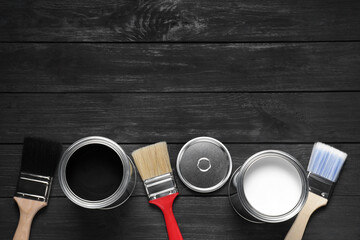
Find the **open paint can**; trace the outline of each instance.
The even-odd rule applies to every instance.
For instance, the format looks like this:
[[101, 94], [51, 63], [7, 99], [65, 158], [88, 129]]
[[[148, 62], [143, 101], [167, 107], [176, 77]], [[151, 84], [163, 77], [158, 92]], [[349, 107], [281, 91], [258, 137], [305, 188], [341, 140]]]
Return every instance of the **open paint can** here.
[[74, 203], [82, 207], [92, 209], [110, 209], [121, 205], [130, 197], [135, 187], [136, 179], [136, 172], [135, 167], [132, 161], [117, 143], [107, 138], [96, 136], [91, 136], [79, 140], [72, 144], [64, 153], [60, 161], [58, 172], [60, 185], [65, 195]]
[[274, 150], [267, 150], [258, 153], [252, 156], [240, 167], [234, 173], [230, 181], [228, 191], [231, 204], [235, 211], [241, 216], [247, 220], [256, 223], [261, 223], [265, 222], [272, 223], [283, 222], [293, 217], [301, 210], [305, 203], [308, 195], [308, 182], [306, 172], [300, 163], [293, 157], [285, 152]]

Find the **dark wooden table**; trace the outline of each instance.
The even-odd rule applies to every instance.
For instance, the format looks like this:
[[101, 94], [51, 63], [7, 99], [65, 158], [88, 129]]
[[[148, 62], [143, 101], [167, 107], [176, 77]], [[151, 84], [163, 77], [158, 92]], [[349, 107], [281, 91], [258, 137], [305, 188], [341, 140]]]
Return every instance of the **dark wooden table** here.
[[[93, 135], [105, 136], [118, 142], [128, 153], [141, 146], [163, 140], [168, 141], [173, 168], [179, 150], [186, 141], [199, 136], [209, 136], [219, 139], [227, 146], [232, 156], [235, 170], [253, 153], [266, 149], [278, 149], [290, 153], [307, 166], [313, 141], [324, 141], [347, 152], [349, 156], [328, 206], [315, 213], [309, 223], [304, 239], [329, 240], [360, 239], [360, 2], [356, 0], [272, 0], [224, 0], [220, 1], [204, 0], [76, 0], [51, 1], [47, 0], [16, 0], [0, 2], [0, 239], [12, 239], [18, 219], [18, 210], [12, 198], [19, 173], [23, 137], [29, 135], [48, 137], [60, 140], [66, 146], [83, 137]], [[128, 239], [168, 239], [161, 213], [157, 208], [148, 204], [141, 181], [138, 182], [134, 194], [126, 204], [114, 210], [106, 211], [82, 209], [71, 203], [63, 194], [56, 178], [52, 191], [49, 206], [38, 214], [33, 224], [31, 239], [53, 240]], [[227, 185], [212, 194], [200, 194], [190, 191], [177, 179], [181, 196], [175, 202], [174, 211], [185, 239], [283, 239], [294, 219], [278, 224], [251, 224], [242, 219], [232, 210], [227, 197]]]

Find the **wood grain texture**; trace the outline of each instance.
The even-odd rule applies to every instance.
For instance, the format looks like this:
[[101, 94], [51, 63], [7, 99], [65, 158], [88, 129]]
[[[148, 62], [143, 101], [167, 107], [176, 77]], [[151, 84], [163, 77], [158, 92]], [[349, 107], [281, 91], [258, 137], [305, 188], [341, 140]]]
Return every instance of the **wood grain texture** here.
[[0, 143], [22, 143], [24, 135], [35, 135], [54, 138], [64, 143], [70, 143], [85, 136], [94, 135], [101, 135], [122, 143], [151, 143], [161, 141], [166, 141], [172, 143], [185, 142], [191, 138], [205, 135], [217, 138], [223, 142], [245, 143], [250, 142], [313, 142], [319, 140], [326, 142], [358, 142], [360, 137], [360, 113], [357, 106], [360, 101], [360, 93], [261, 93], [256, 94], [242, 93], [227, 93], [211, 94], [207, 93], [145, 94], [2, 94], [0, 105]]
[[0, 74], [2, 82], [0, 86], [0, 92], [195, 92], [243, 92], [256, 91], [261, 92], [276, 91], [360, 91], [360, 67], [360, 43], [317, 43], [307, 44], [303, 43], [277, 44], [261, 43], [257, 44], [105, 44], [0, 44]]
[[328, 203], [328, 199], [316, 194], [309, 192], [309, 194], [306, 202], [304, 206], [298, 214], [294, 222], [286, 236], [284, 240], [301, 240], [303, 236], [306, 229], [306, 227], [310, 218], [314, 211], [315, 211], [319, 208], [324, 206]]
[[[112, 239], [122, 239], [126, 240], [133, 239], [167, 239], [166, 231], [162, 214], [156, 207], [149, 204], [146, 197], [132, 197], [126, 204], [113, 210], [105, 211], [83, 209], [73, 204], [66, 198], [50, 198], [48, 207], [40, 211], [34, 220], [32, 230], [32, 239], [45, 240], [59, 240]], [[174, 202], [174, 211], [184, 238], [196, 240], [203, 239], [249, 239], [266, 240], [283, 239], [291, 225], [292, 220], [278, 224], [255, 224], [245, 221], [234, 212], [230, 205], [227, 197], [180, 197]], [[326, 207], [318, 210], [312, 217], [303, 239], [308, 240], [313, 239], [322, 240], [359, 239], [360, 231], [358, 227], [360, 223], [360, 210], [359, 205], [360, 197], [344, 197], [334, 196]], [[2, 198], [0, 202], [0, 208], [2, 213], [0, 217], [0, 239], [10, 239], [16, 227], [18, 211], [12, 199]]]
[[31, 227], [33, 219], [37, 212], [41, 209], [47, 206], [47, 202], [32, 200], [18, 197], [14, 197], [15, 202], [16, 202], [19, 209], [20, 215], [17, 227], [14, 235], [13, 240], [28, 240], [30, 239]]
[[[292, 155], [301, 162], [305, 169], [308, 164], [312, 148], [312, 144], [225, 144], [231, 154], [233, 163], [233, 172], [240, 166], [254, 153], [264, 150], [272, 149], [284, 151]], [[359, 153], [360, 144], [331, 144], [334, 146], [348, 153], [349, 156], [343, 168], [333, 194], [336, 196], [360, 196], [360, 183], [354, 179], [360, 179], [360, 165], [358, 159], [360, 159], [360, 151]], [[22, 145], [0, 145], [0, 167], [1, 171], [0, 178], [0, 197], [11, 197], [14, 195], [20, 167], [21, 151]], [[176, 167], [176, 157], [183, 144], [168, 144], [169, 152], [171, 163], [178, 187], [181, 196], [190, 196], [197, 195], [210, 197], [215, 196], [227, 196], [228, 182], [222, 188], [215, 192], [210, 194], [199, 194], [188, 189], [177, 176]], [[57, 175], [55, 172], [55, 179], [51, 191], [51, 197], [62, 197], [64, 195], [59, 185]], [[146, 196], [143, 184], [139, 176], [133, 196]], [[128, 155], [136, 149], [146, 144], [120, 144]], [[69, 145], [64, 145], [65, 149]]]
[[219, 1], [203, 0], [199, 1], [185, 0], [140, 0], [132, 1], [128, 0], [110, 1], [104, 2], [99, 0], [63, 1], [54, 1], [38, 0], [34, 1], [26, 0], [22, 1], [5, 1], [0, 4], [0, 41], [95, 41], [99, 42], [108, 41], [295, 41], [354, 40], [360, 40], [360, 3], [355, 0], [309, 0], [301, 1], [291, 0], [285, 1], [281, 0], [267, 1], [260, 0], [250, 1], [227, 0]]

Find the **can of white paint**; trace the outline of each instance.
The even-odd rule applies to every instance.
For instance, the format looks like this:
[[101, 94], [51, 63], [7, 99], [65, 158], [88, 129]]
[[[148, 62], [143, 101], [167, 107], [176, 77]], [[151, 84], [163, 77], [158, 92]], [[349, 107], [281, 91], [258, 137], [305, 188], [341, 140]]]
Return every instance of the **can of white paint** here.
[[302, 166], [294, 157], [284, 152], [276, 150], [267, 150], [255, 154], [248, 159], [244, 164], [235, 171], [230, 180], [228, 191], [230, 202], [235, 211], [241, 216], [247, 220], [256, 223], [261, 223], [265, 222], [272, 223], [276, 223], [285, 221], [293, 217], [301, 210], [305, 203], [308, 195], [308, 182], [305, 169]]

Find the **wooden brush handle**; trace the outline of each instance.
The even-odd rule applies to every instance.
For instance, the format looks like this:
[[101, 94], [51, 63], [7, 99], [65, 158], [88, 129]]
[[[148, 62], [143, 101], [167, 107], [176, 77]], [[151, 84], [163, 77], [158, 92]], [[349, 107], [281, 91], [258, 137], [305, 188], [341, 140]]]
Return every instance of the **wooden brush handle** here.
[[301, 240], [305, 231], [306, 226], [310, 217], [314, 211], [321, 207], [326, 205], [328, 201], [328, 199], [322, 197], [311, 192], [310, 191], [306, 202], [303, 208], [299, 213], [291, 228], [290, 229], [285, 238], [285, 240]]
[[20, 216], [18, 224], [13, 240], [28, 240], [30, 235], [30, 232], [32, 221], [37, 212], [42, 208], [48, 205], [46, 204], [48, 203], [39, 201], [26, 199], [25, 198], [13, 197], [16, 202], [19, 208], [20, 214]]

